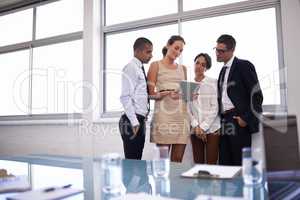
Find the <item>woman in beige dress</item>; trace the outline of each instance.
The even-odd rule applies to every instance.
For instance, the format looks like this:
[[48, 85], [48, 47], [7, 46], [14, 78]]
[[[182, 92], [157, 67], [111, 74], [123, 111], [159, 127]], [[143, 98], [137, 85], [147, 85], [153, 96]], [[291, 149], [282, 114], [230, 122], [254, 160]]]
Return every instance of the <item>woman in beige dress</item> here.
[[150, 98], [155, 100], [155, 105], [153, 117], [151, 125], [151, 132], [150, 141], [157, 144], [159, 146], [168, 146], [171, 151], [171, 161], [180, 162], [182, 161], [183, 156], [186, 144], [189, 138], [189, 117], [187, 111], [187, 107], [185, 102], [181, 100], [179, 92], [179, 82], [186, 79], [186, 67], [178, 64], [175, 61], [182, 53], [185, 42], [181, 36], [176, 35], [171, 37], [168, 41], [166, 47], [166, 54], [162, 60], [151, 63], [148, 73], [148, 85]]

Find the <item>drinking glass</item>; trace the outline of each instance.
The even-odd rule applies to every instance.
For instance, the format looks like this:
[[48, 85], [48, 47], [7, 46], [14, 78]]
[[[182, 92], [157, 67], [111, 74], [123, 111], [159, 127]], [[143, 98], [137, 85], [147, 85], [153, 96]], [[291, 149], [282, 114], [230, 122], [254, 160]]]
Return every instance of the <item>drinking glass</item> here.
[[155, 178], [160, 177], [167, 177], [169, 176], [170, 166], [169, 151], [169, 147], [167, 146], [158, 146], [154, 148], [154, 157], [152, 161], [152, 165], [153, 175]]
[[243, 178], [245, 185], [252, 185], [261, 184], [263, 179], [263, 163], [261, 157], [259, 160], [256, 155], [255, 158], [252, 153], [255, 152], [255, 154], [260, 154], [261, 151], [258, 149], [254, 149], [254, 152], [250, 147], [245, 147], [247, 148], [243, 148], [242, 153], [242, 162]]
[[103, 155], [101, 158], [102, 181], [102, 190], [104, 194], [106, 194], [121, 195], [123, 190], [122, 173], [122, 160], [120, 155], [116, 153], [110, 153]]

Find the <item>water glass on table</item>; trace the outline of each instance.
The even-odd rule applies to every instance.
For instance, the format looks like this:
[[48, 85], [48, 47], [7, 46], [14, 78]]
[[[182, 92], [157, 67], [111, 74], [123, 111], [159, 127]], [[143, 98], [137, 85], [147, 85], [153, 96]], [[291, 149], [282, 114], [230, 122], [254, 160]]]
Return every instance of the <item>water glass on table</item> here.
[[164, 177], [168, 177], [169, 175], [170, 167], [169, 148], [168, 146], [156, 146], [154, 148], [152, 164], [153, 175], [155, 178]]
[[104, 194], [117, 195], [115, 196], [122, 195], [124, 192], [124, 187], [122, 179], [122, 160], [120, 155], [116, 153], [110, 153], [103, 155], [101, 158], [101, 166], [102, 174], [101, 172], [102, 178], [102, 191]]
[[262, 152], [258, 149], [254, 149], [253, 151], [250, 147], [245, 147], [247, 148], [243, 148], [242, 153], [242, 162], [243, 176], [244, 184], [247, 185], [257, 185], [262, 183], [263, 177], [263, 168], [262, 159], [255, 159], [255, 157], [253, 155], [254, 150], [256, 155]]
[[170, 181], [168, 177], [160, 177], [155, 179], [155, 194], [153, 195], [159, 196], [163, 196], [167, 197], [170, 196]]

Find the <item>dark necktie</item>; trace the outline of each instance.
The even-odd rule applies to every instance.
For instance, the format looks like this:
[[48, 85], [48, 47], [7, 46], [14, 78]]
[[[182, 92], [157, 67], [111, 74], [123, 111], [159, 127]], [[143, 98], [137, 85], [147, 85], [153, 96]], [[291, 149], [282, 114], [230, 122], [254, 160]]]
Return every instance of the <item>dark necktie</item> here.
[[148, 106], [147, 104], [148, 114], [150, 110], [150, 105], [149, 92], [149, 88], [147, 82], [147, 78], [143, 64], [141, 68], [142, 70], [145, 78], [147, 89], [147, 98]]
[[222, 112], [224, 111], [223, 109], [222, 100], [223, 86], [225, 77], [226, 71], [228, 67], [227, 66], [223, 66], [220, 73], [219, 82], [219, 89], [220, 105], [219, 104], [220, 108], [219, 110]]

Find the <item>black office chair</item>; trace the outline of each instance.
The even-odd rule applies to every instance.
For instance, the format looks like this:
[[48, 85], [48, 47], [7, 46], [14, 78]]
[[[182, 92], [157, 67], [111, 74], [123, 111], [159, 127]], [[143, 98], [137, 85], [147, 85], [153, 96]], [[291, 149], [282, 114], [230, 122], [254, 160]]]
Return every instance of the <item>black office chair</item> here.
[[263, 130], [265, 147], [266, 161], [266, 167], [268, 172], [272, 171], [293, 170], [300, 170], [300, 162], [298, 141], [297, 120], [295, 115], [273, 115], [269, 114], [263, 116]]
[[296, 116], [292, 115], [269, 115], [263, 115], [263, 132], [265, 147], [265, 153], [267, 174], [269, 193], [269, 200], [286, 199], [300, 199], [300, 164], [299, 151], [298, 140], [297, 121]]

